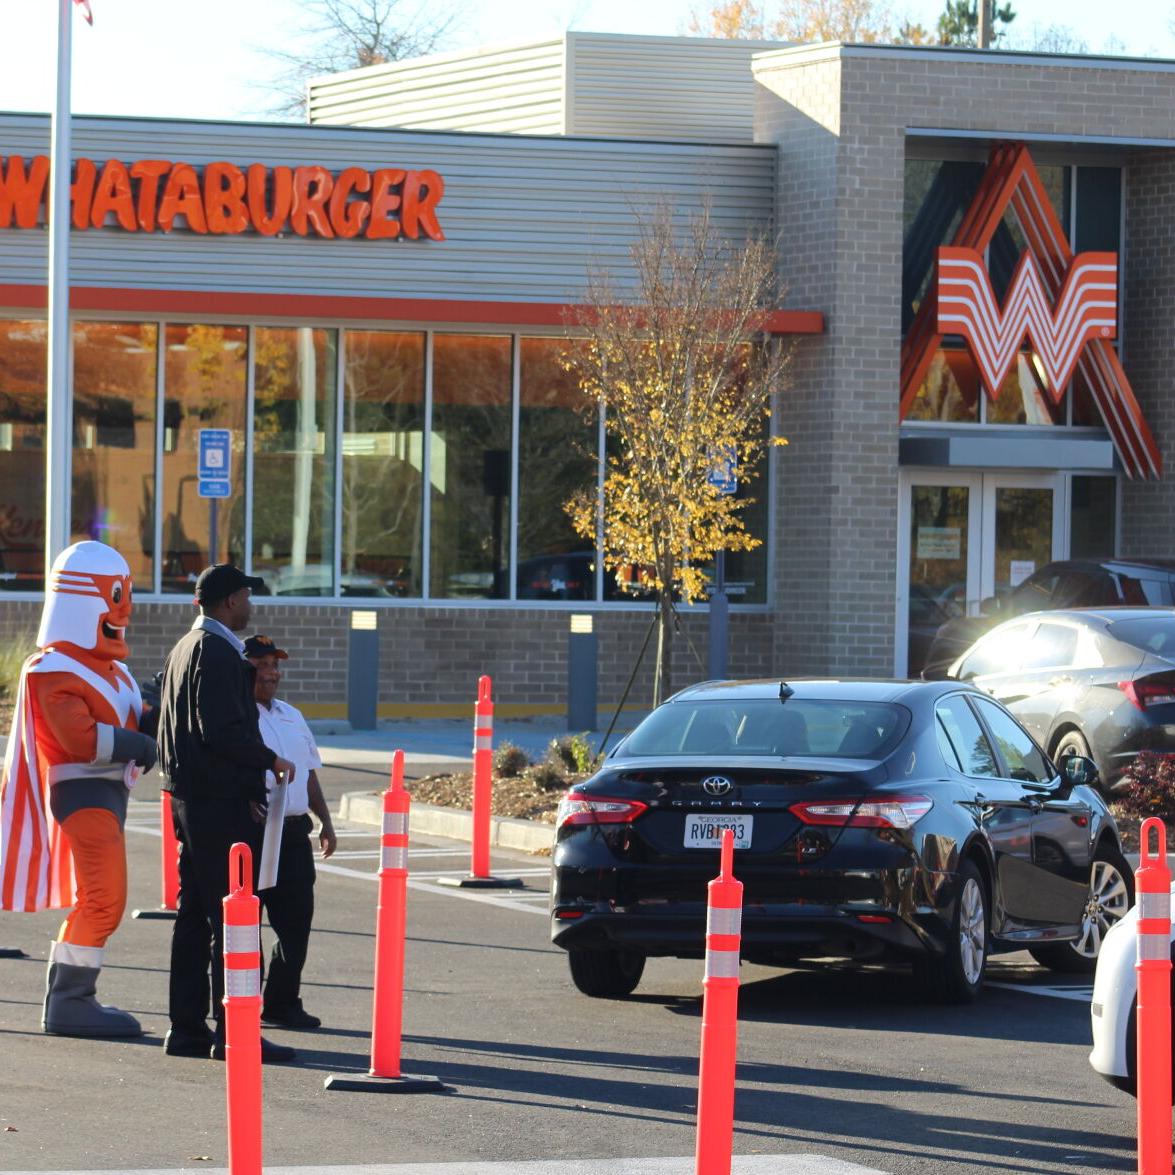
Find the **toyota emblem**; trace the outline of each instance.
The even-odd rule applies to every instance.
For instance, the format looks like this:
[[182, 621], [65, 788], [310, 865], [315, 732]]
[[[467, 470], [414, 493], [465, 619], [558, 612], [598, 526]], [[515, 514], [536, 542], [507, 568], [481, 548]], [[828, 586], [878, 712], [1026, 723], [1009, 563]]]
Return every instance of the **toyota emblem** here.
[[733, 784], [729, 778], [715, 774], [702, 780], [701, 787], [706, 793], [712, 796], [721, 796], [731, 791]]

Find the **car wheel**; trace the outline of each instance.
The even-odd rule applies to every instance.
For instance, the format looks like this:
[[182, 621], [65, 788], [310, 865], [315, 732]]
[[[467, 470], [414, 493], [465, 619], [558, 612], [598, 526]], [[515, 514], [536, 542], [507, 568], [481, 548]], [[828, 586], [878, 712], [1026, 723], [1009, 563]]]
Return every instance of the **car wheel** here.
[[958, 893], [948, 941], [943, 956], [926, 956], [916, 963], [915, 970], [928, 998], [940, 1003], [968, 1003], [975, 999], [982, 987], [989, 947], [989, 919], [986, 887], [977, 867], [971, 861], [965, 861], [957, 873]]
[[1036, 961], [1053, 970], [1072, 973], [1093, 973], [1098, 955], [1107, 930], [1127, 913], [1134, 900], [1134, 878], [1130, 866], [1116, 848], [1099, 847], [1091, 866], [1089, 890], [1083, 915], [1081, 936], [1075, 941], [1030, 948], [1030, 953]]
[[632, 994], [641, 979], [645, 963], [645, 956], [639, 952], [618, 950], [573, 948], [568, 951], [568, 962], [573, 983], [580, 992], [589, 996], [600, 998], [622, 998]]
[[1074, 754], [1088, 758], [1092, 757], [1089, 745], [1079, 730], [1070, 730], [1065, 733], [1057, 743], [1053, 753], [1053, 758], [1057, 763]]

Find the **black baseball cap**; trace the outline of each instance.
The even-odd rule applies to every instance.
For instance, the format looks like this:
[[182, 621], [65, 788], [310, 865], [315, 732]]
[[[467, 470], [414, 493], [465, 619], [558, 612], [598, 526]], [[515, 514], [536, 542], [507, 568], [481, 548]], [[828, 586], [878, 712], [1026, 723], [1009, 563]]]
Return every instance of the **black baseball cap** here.
[[255, 634], [244, 640], [244, 654], [246, 658], [273, 656], [280, 660], [288, 659], [289, 655], [286, 651], [276, 646], [275, 642], [268, 636], [261, 634]]
[[217, 603], [243, 588], [248, 588], [256, 591], [265, 589], [264, 580], [258, 577], [250, 577], [233, 564], [225, 563], [210, 566], [200, 573], [195, 586], [195, 598], [197, 603], [204, 604]]

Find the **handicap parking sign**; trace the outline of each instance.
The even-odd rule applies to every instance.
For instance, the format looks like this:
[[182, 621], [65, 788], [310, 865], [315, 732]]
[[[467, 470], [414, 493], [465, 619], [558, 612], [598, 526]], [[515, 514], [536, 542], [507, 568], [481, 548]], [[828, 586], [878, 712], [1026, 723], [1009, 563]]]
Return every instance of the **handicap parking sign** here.
[[200, 497], [223, 498], [229, 496], [231, 481], [231, 429], [199, 429], [198, 440], [198, 492]]

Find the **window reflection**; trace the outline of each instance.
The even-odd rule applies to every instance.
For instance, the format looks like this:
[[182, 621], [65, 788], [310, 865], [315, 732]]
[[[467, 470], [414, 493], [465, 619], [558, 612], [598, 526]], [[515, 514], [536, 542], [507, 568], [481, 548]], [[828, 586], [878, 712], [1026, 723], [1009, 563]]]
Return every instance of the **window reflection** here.
[[334, 475], [336, 403], [336, 331], [303, 327], [290, 329], [256, 328], [254, 336], [253, 518], [253, 573], [264, 578], [271, 595], [334, 595]]
[[[190, 592], [198, 573], [212, 562], [242, 563], [244, 550], [244, 443], [246, 404], [246, 327], [193, 324], [165, 327], [163, 491], [160, 496], [163, 515], [163, 552], [162, 587], [164, 592]], [[200, 429], [225, 428], [231, 431], [230, 495], [223, 499], [199, 497], [198, 452]]]
[[115, 547], [125, 557], [139, 590], [153, 590], [155, 527], [155, 412], [158, 328], [156, 324], [78, 322], [73, 325], [74, 392], [71, 515], [71, 541], [97, 540]]
[[597, 482], [598, 413], [579, 391], [577, 377], [564, 369], [564, 354], [576, 344], [557, 338], [523, 338], [520, 343], [520, 399], [517, 599], [595, 599], [596, 552], [593, 545], [575, 533], [563, 505], [576, 491], [594, 492]]
[[0, 590], [41, 590], [44, 584], [46, 397], [47, 375], [47, 327], [44, 321], [0, 321]]
[[508, 598], [508, 567], [511, 470], [511, 339], [465, 335], [436, 335], [434, 341], [430, 580], [430, 595], [440, 598]]
[[345, 392], [342, 449], [342, 568], [344, 593], [419, 597], [422, 593], [421, 566], [422, 540], [425, 335], [379, 331], [347, 331], [345, 338]]

